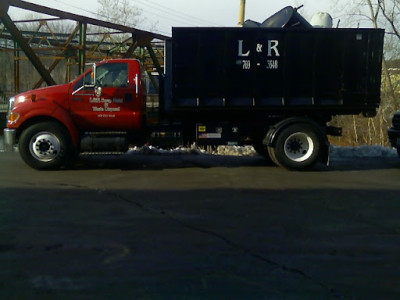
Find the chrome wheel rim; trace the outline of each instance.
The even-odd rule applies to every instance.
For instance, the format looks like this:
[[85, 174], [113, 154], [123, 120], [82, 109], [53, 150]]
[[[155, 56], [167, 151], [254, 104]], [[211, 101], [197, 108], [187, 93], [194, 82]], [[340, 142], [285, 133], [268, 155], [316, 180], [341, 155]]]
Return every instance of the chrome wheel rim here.
[[314, 143], [311, 137], [307, 134], [300, 132], [291, 134], [285, 141], [284, 146], [284, 151], [287, 158], [293, 161], [297, 162], [301, 162], [305, 161], [310, 158], [314, 150]]
[[59, 139], [53, 133], [47, 132], [40, 132], [33, 136], [30, 142], [30, 152], [34, 158], [40, 161], [44, 162], [48, 162], [53, 160], [59, 155], [61, 147]]

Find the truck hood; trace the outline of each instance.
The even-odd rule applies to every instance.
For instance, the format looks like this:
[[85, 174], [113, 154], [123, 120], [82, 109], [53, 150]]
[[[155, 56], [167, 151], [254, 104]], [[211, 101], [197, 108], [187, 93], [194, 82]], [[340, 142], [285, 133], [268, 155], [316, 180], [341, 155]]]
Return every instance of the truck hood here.
[[65, 84], [53, 86], [32, 90], [19, 94], [14, 97], [14, 108], [28, 101], [31, 102], [37, 102], [50, 101], [55, 102], [62, 106], [67, 107], [68, 103], [68, 99], [69, 93], [70, 83]]

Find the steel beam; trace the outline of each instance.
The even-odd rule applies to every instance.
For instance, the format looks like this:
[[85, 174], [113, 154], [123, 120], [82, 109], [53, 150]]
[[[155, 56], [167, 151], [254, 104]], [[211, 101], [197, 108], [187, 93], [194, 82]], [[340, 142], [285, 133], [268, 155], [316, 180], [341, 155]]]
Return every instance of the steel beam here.
[[[63, 49], [64, 47], [63, 54], [62, 53], [63, 57], [66, 51], [67, 51], [66, 48], [70, 43], [80, 28], [79, 23], [74, 30], [70, 35], [67, 40], [64, 44]], [[56, 59], [49, 68], [48, 71], [51, 72], [52, 72], [59, 63], [61, 61], [60, 57], [59, 59]], [[41, 78], [36, 84], [34, 87], [35, 89], [40, 87], [44, 80]], [[67, 77], [69, 77], [68, 74]]]
[[8, 11], [9, 6], [8, 1], [1, 1], [0, 4], [0, 14], [2, 15], [7, 13]]
[[156, 69], [160, 76], [161, 75], [163, 74], [163, 71], [159, 63], [155, 53], [152, 47], [151, 43], [148, 43], [146, 47], [147, 50], [152, 60], [154, 65], [156, 68]]
[[137, 42], [136, 37], [133, 33], [132, 35], [132, 43], [128, 49], [124, 56], [124, 58], [127, 58], [132, 57], [132, 56], [134, 52], [138, 46], [138, 40]]
[[170, 37], [155, 33], [147, 31], [137, 29], [130, 27], [96, 19], [74, 14], [43, 6], [38, 5], [31, 3], [19, 0], [0, 0], [7, 2], [11, 6], [33, 11], [53, 16], [56, 16], [63, 19], [68, 19], [77, 21], [83, 23], [90, 24], [102, 27], [118, 30], [135, 34], [138, 36], [148, 37], [152, 39], [156, 39], [165, 40], [170, 39]]
[[48, 85], [55, 85], [56, 83], [39, 59], [33, 50], [26, 41], [19, 30], [13, 22], [7, 13], [7, 12], [2, 10], [0, 17], [3, 23], [10, 33], [15, 41], [18, 43], [25, 54], [42, 77]]
[[14, 42], [14, 90], [15, 94], [18, 94], [20, 92], [19, 89], [19, 79], [20, 75], [19, 60], [19, 50], [17, 42]]
[[[41, 86], [44, 80], [49, 85], [56, 84], [51, 74], [52, 71], [62, 59], [71, 57], [71, 53], [66, 53], [72, 49], [73, 53], [77, 60], [79, 73], [84, 72], [86, 59], [90, 57], [90, 49], [86, 48], [95, 42], [85, 40], [87, 36], [87, 26], [93, 25], [106, 28], [112, 29], [109, 34], [130, 33], [132, 36], [132, 42], [123, 57], [132, 57], [139, 47], [144, 51], [146, 47], [150, 57], [157, 71], [162, 75], [162, 68], [159, 63], [154, 49], [151, 45], [151, 41], [155, 39], [164, 40], [170, 39], [170, 37], [158, 34], [100, 20], [86, 17], [19, 0], [0, 0], [0, 19], [4, 25], [5, 29], [1, 38], [15, 41], [19, 48], [14, 48], [15, 60], [15, 91], [19, 90], [19, 82], [18, 63], [19, 51], [22, 50], [31, 63], [38, 72], [42, 79], [37, 83], [35, 87]], [[77, 23], [78, 37], [75, 32], [76, 39], [71, 40], [71, 35], [67, 41], [63, 37], [67, 35], [55, 35], [49, 27], [50, 33], [41, 33], [41, 35], [48, 38], [39, 37], [35, 36], [35, 32], [31, 32], [31, 43], [29, 43], [26, 33], [18, 29], [15, 25], [16, 22], [28, 22], [28, 20], [22, 21], [15, 21], [11, 19], [7, 12], [10, 7], [15, 7], [49, 15], [49, 18], [37, 19], [33, 21], [40, 21], [42, 26], [46, 21], [69, 20], [75, 20]], [[49, 69], [45, 67], [40, 59], [39, 54], [50, 49], [61, 52], [58, 56], [54, 56], [54, 60]], [[39, 45], [45, 40], [50, 47], [46, 48]], [[110, 52], [110, 49], [100, 49], [99, 53]], [[37, 49], [31, 44], [39, 44]], [[100, 41], [109, 46], [113, 44]], [[101, 33], [93, 33], [97, 35]], [[105, 57], [95, 58], [100, 59]]]
[[79, 74], [77, 75], [84, 73], [85, 69], [85, 65], [86, 55], [85, 56], [86, 50], [86, 36], [87, 24], [85, 23], [80, 22], [79, 25], [79, 41], [78, 60], [78, 66]]

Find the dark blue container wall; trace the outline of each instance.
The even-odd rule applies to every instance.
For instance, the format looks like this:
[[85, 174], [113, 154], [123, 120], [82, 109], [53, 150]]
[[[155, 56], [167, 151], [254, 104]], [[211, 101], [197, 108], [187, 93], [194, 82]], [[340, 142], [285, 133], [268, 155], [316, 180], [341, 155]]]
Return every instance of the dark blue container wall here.
[[172, 43], [172, 109], [199, 109], [212, 107], [227, 108], [265, 109], [270, 110], [292, 107], [305, 107], [318, 110], [327, 107], [360, 109], [360, 111], [376, 108], [380, 101], [380, 86], [383, 40], [384, 31], [373, 29], [338, 29], [294, 28], [290, 29], [260, 28], [174, 28]]

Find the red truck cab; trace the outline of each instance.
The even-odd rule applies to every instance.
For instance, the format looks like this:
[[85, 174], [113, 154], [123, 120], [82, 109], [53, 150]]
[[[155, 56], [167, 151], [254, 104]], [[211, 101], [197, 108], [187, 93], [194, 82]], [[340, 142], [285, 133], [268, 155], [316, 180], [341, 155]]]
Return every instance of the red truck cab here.
[[[71, 83], [69, 97], [69, 108], [73, 122], [81, 130], [134, 130], [142, 129], [145, 107], [143, 99], [142, 87], [140, 83], [140, 65], [138, 61], [122, 59], [120, 60], [112, 60], [106, 61], [96, 66], [96, 74], [91, 70]], [[94, 84], [92, 76], [95, 77], [96, 81]]]
[[111, 135], [115, 145], [115, 138], [121, 139], [122, 143], [116, 143], [121, 151], [126, 147], [126, 141], [122, 137], [127, 133], [142, 132], [145, 124], [145, 89], [142, 88], [141, 75], [142, 69], [138, 60], [131, 59], [117, 59], [113, 60], [102, 61], [70, 83], [33, 90], [17, 95], [10, 99], [7, 126], [5, 130], [5, 144], [11, 148], [17, 141], [20, 154], [26, 163], [32, 167], [39, 169], [46, 169], [60, 166], [68, 162], [75, 152], [90, 151], [108, 143]]

